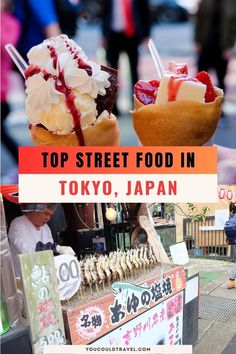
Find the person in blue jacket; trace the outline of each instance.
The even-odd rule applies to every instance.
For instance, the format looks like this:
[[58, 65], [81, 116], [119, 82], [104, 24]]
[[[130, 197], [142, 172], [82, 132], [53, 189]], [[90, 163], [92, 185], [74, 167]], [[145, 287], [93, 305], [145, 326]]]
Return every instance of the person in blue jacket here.
[[[232, 246], [236, 239], [236, 201], [230, 203], [230, 218], [228, 222], [226, 222], [227, 228], [225, 225], [225, 232], [228, 239], [230, 238], [231, 240], [231, 244]], [[227, 288], [229, 289], [236, 288], [236, 261], [232, 269], [231, 274], [227, 282]]]
[[61, 33], [61, 29], [59, 25], [58, 18], [56, 10], [56, 4], [55, 0], [14, 0], [14, 13], [16, 17], [21, 23], [22, 29], [21, 36], [19, 40], [17, 48], [20, 53], [24, 58], [27, 62], [27, 53], [33, 46], [38, 44], [44, 40], [44, 39], [59, 35]]

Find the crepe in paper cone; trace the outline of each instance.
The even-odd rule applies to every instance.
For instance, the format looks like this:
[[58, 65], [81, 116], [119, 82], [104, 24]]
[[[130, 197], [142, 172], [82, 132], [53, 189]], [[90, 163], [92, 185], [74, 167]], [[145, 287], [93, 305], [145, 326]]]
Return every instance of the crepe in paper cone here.
[[[112, 114], [98, 118], [94, 124], [82, 130], [84, 141], [86, 146], [115, 146], [119, 145], [120, 137], [120, 132], [117, 119], [113, 114]], [[30, 130], [32, 139], [36, 145], [59, 146], [79, 146], [79, 141], [75, 133], [64, 135], [60, 135], [54, 134], [50, 132], [42, 126], [38, 125], [36, 126], [31, 126]]]
[[208, 103], [202, 103], [190, 101], [175, 101], [164, 104], [153, 104], [143, 105], [135, 96], [135, 109], [132, 111], [133, 123], [134, 128], [139, 139], [144, 146], [200, 146], [206, 143], [213, 135], [216, 129], [220, 117], [223, 98], [223, 91], [215, 87], [215, 91], [217, 95], [216, 99], [212, 102]]

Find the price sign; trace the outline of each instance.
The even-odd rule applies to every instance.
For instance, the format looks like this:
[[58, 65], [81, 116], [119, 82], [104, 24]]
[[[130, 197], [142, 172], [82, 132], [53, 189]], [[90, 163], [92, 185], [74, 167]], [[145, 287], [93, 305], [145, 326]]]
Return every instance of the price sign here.
[[58, 285], [60, 300], [67, 300], [71, 298], [78, 290], [80, 286], [82, 277], [81, 272], [81, 268], [77, 258], [71, 255], [60, 255], [54, 258], [54, 260], [58, 282]]
[[52, 251], [44, 251], [20, 255], [20, 261], [22, 277], [27, 308], [27, 312], [31, 335], [32, 342], [32, 346], [34, 354], [43, 354], [44, 347], [48, 345], [56, 345], [65, 343], [65, 337], [61, 306], [58, 292], [57, 281], [53, 257]]

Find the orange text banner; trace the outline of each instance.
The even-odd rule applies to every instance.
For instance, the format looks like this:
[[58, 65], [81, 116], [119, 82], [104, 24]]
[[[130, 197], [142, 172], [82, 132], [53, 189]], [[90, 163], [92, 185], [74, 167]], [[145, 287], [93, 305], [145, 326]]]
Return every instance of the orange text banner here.
[[198, 175], [217, 174], [217, 147], [19, 147], [19, 174], [81, 174], [85, 175], [90, 174], [176, 174]]

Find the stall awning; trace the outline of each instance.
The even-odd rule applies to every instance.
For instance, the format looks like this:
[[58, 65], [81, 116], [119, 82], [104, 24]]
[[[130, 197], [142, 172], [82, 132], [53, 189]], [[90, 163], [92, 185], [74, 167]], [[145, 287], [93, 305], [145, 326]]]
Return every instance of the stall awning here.
[[6, 199], [11, 202], [18, 204], [18, 185], [0, 185], [0, 192], [3, 196]]

